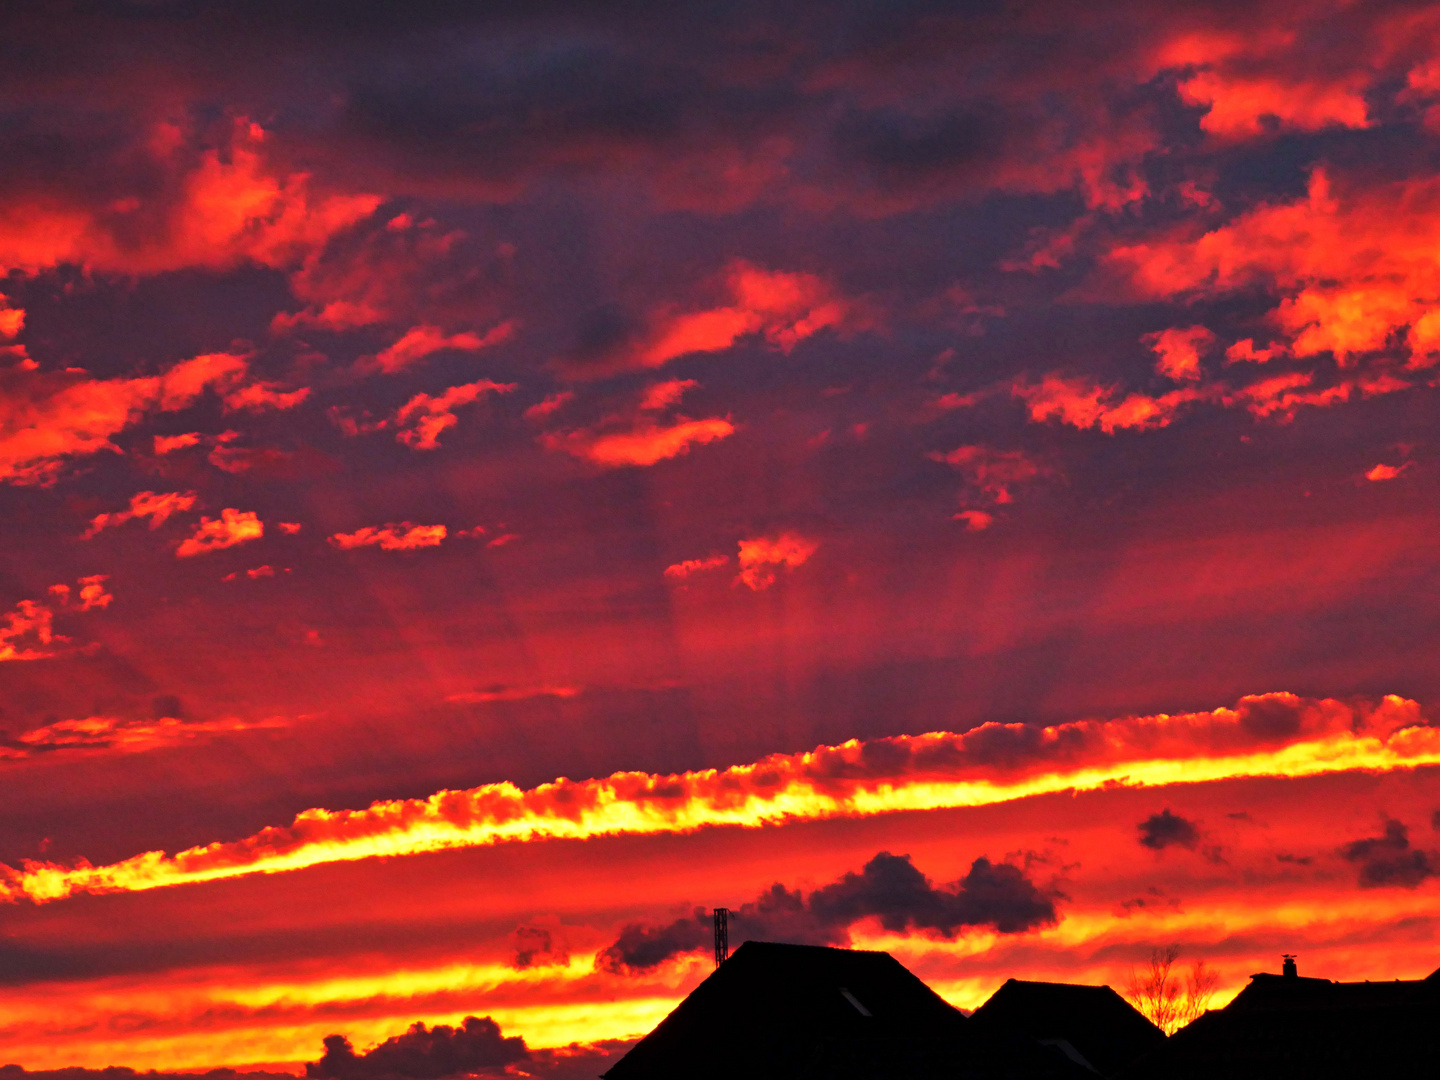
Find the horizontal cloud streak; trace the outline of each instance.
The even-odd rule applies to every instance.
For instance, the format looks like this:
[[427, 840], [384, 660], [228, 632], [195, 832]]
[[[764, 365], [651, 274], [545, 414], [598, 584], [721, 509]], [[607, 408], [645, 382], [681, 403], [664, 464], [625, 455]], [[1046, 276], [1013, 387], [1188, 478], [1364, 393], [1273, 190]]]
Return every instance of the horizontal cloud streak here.
[[171, 856], [154, 850], [108, 866], [62, 865], [26, 860], [18, 870], [0, 866], [0, 899], [45, 902], [84, 892], [137, 891], [384, 856], [405, 855], [513, 841], [687, 832], [708, 826], [758, 827], [798, 821], [986, 805], [1051, 793], [1121, 786], [1148, 786], [1270, 776], [1297, 777], [1358, 770], [1380, 772], [1440, 764], [1440, 729], [1427, 724], [1417, 703], [1393, 695], [1368, 705], [1269, 694], [1243, 698], [1235, 709], [1075, 722], [1047, 727], [990, 723], [963, 734], [942, 732], [847, 743], [792, 755], [773, 755], [753, 764], [661, 776], [631, 772], [585, 781], [558, 780], [525, 791], [506, 781], [417, 799], [385, 801], [357, 811], [306, 810], [287, 827], [269, 827], [245, 839], [192, 848]]

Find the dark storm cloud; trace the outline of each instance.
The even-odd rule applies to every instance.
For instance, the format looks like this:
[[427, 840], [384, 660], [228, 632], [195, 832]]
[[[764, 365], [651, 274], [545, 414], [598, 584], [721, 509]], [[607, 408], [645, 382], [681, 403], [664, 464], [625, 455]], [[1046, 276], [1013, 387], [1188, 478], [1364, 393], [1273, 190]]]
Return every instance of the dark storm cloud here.
[[604, 970], [617, 973], [645, 971], [656, 967], [675, 956], [695, 950], [707, 941], [710, 932], [709, 913], [697, 908], [693, 917], [678, 919], [667, 925], [628, 924], [624, 927], [615, 943], [597, 954], [597, 965]]
[[[778, 883], [732, 913], [731, 937], [736, 940], [775, 940], [822, 945], [848, 945], [850, 925], [872, 916], [887, 930], [896, 933], [917, 932], [951, 939], [971, 927], [990, 926], [1000, 933], [1015, 934], [1054, 924], [1058, 918], [1053, 896], [1046, 894], [1016, 866], [977, 857], [965, 877], [950, 885], [937, 887], [913, 865], [909, 856], [880, 852], [857, 873], [850, 872], [806, 897]], [[710, 913], [698, 908], [693, 917], [661, 926], [627, 925], [614, 945], [599, 954], [600, 967], [618, 973], [651, 970], [672, 957], [696, 950], [710, 941]]]
[[1399, 820], [1387, 819], [1381, 836], [1354, 841], [1338, 849], [1340, 856], [1358, 867], [1361, 888], [1393, 886], [1414, 888], [1440, 871], [1440, 863], [1435, 854], [1411, 846], [1408, 828]]
[[325, 1051], [320, 1061], [306, 1064], [306, 1076], [312, 1080], [387, 1080], [392, 1077], [413, 1080], [435, 1080], [500, 1067], [526, 1059], [530, 1053], [522, 1037], [504, 1037], [498, 1024], [491, 1019], [468, 1016], [458, 1028], [440, 1024], [428, 1029], [423, 1022], [417, 1022], [404, 1033], [386, 1040], [365, 1053], [356, 1055], [347, 1037], [332, 1034], [323, 1040]]
[[1200, 833], [1197, 825], [1165, 808], [1159, 813], [1153, 815], [1138, 824], [1139, 843], [1153, 850], [1160, 851], [1169, 846], [1179, 846], [1193, 850], [1200, 842]]

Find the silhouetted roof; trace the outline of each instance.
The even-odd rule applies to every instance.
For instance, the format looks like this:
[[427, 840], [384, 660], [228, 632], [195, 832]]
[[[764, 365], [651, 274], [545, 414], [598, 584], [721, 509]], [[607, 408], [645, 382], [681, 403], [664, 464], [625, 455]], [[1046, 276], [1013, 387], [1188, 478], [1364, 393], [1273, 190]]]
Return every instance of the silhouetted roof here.
[[821, 1080], [953, 1080], [957, 1077], [1071, 1078], [1086, 1075], [1056, 1052], [1025, 1042], [968, 1035], [969, 1021], [887, 953], [827, 948], [747, 941], [605, 1075], [608, 1080]]
[[1109, 987], [1045, 982], [1032, 982], [1010, 979], [970, 1017], [975, 1029], [1026, 1038], [1058, 1047], [1102, 1075], [1108, 1075], [1165, 1042], [1165, 1034]]
[[1208, 1012], [1120, 1074], [1126, 1080], [1197, 1080], [1221, 1076], [1235, 1080], [1283, 1080], [1290, 1077], [1318, 1080], [1359, 1077], [1415, 1077], [1440, 1075], [1440, 979], [1345, 983], [1321, 979], [1260, 974], [1224, 1009]]

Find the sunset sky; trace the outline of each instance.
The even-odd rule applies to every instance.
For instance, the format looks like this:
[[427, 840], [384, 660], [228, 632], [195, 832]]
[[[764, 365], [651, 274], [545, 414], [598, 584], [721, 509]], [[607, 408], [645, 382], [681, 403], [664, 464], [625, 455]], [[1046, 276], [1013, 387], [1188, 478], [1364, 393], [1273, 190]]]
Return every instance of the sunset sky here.
[[456, 1025], [507, 1076], [592, 1077], [711, 969], [709, 908], [734, 908], [730, 936], [887, 949], [958, 1007], [975, 1008], [1008, 977], [1122, 984], [1153, 947], [1173, 942], [1220, 974], [1219, 1004], [1289, 951], [1304, 974], [1349, 979], [1421, 978], [1440, 963], [1440, 8], [1428, 3], [670, 3], [75, 0], [12, 5], [0, 29], [0, 1066], [300, 1072], [339, 1034], [360, 1054], [418, 1023]]

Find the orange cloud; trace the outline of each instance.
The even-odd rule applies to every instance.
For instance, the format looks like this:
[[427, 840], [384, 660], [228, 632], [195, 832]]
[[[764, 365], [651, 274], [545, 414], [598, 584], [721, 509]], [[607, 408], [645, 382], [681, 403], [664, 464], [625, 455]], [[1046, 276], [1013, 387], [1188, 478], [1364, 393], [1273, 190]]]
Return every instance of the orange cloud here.
[[229, 145], [189, 155], [184, 134], [165, 125], [147, 149], [157, 171], [175, 176], [177, 196], [165, 202], [148, 196], [114, 200], [100, 209], [67, 203], [49, 193], [10, 200], [0, 211], [0, 266], [33, 273], [63, 264], [74, 264], [98, 271], [125, 274], [151, 274], [191, 267], [222, 269], [248, 262], [275, 268], [292, 265], [324, 245], [331, 236], [371, 213], [381, 201], [372, 195], [313, 195], [307, 173], [278, 174], [263, 158], [264, 131], [243, 120], [235, 126]]
[[1223, 294], [1258, 285], [1272, 289], [1282, 296], [1270, 319], [1289, 336], [1288, 349], [1299, 358], [1330, 352], [1342, 366], [1351, 366], [1363, 355], [1396, 348], [1408, 353], [1411, 366], [1430, 366], [1440, 357], [1440, 263], [1434, 253], [1440, 245], [1440, 178], [1430, 177], [1379, 184], [1359, 183], [1337, 190], [1326, 169], [1314, 170], [1304, 199], [1261, 206], [1212, 231], [1114, 247], [1105, 259], [1141, 296], [1161, 298]]
[[1289, 81], [1278, 77], [1244, 77], [1206, 70], [1181, 79], [1177, 86], [1181, 97], [1187, 104], [1207, 107], [1199, 123], [1203, 130], [1222, 137], [1233, 138], [1262, 134], [1268, 122], [1295, 130], [1313, 131], [1335, 126], [1362, 129], [1370, 125], [1364, 94], [1368, 80], [1368, 72], [1357, 72], [1332, 81], [1306, 80]]
[[524, 791], [506, 781], [414, 799], [377, 802], [362, 811], [307, 809], [285, 827], [269, 827], [247, 838], [191, 848], [170, 856], [155, 850], [110, 865], [64, 864], [27, 860], [18, 868], [0, 866], [0, 899], [43, 903], [82, 893], [144, 890], [298, 869], [329, 863], [513, 842], [605, 836], [684, 833], [708, 826], [748, 827], [994, 804], [1059, 792], [1204, 783], [1253, 777], [1304, 777], [1358, 771], [1382, 773], [1440, 765], [1440, 729], [1426, 723], [1418, 703], [1391, 695], [1377, 702], [1345, 702], [1276, 693], [1245, 697], [1232, 709], [1081, 721], [1049, 726], [988, 723], [962, 734], [943, 732], [822, 746], [805, 753], [772, 755], [752, 764], [666, 775], [626, 772], [584, 782], [561, 779]]
[[202, 436], [197, 431], [173, 436], [153, 436], [153, 451], [158, 456], [163, 456], [173, 451], [199, 445]]
[[164, 717], [153, 720], [126, 720], [110, 716], [97, 715], [78, 719], [63, 720], [25, 732], [9, 746], [0, 745], [0, 760], [31, 757], [37, 754], [61, 751], [107, 751], [123, 753], [135, 753], [192, 742], [202, 737], [243, 731], [281, 729], [290, 725], [279, 716], [252, 722], [233, 719], [210, 721], [188, 721], [172, 717]]
[[1255, 348], [1254, 339], [1248, 338], [1236, 342], [1226, 350], [1226, 365], [1245, 362], [1256, 363], [1266, 363], [1278, 356], [1284, 355], [1286, 350], [1282, 347], [1273, 345], [1260, 349]]
[[682, 580], [695, 573], [721, 568], [729, 564], [729, 560], [727, 556], [716, 554], [700, 559], [685, 560], [668, 566], [663, 571], [664, 576], [676, 580]]
[[[109, 575], [93, 575], [79, 578], [78, 610], [87, 611], [96, 607], [107, 608], [114, 598], [105, 588], [103, 583], [109, 579]], [[71, 589], [68, 585], [61, 583], [50, 587], [50, 593], [57, 597], [63, 606], [70, 606]]]
[[1156, 366], [1157, 372], [1177, 381], [1198, 381], [1202, 374], [1200, 364], [1201, 357], [1213, 346], [1216, 340], [1215, 334], [1202, 325], [1183, 328], [1172, 328], [1145, 335], [1140, 339], [1159, 357]]
[[415, 450], [429, 450], [438, 448], [438, 437], [445, 430], [457, 424], [458, 420], [453, 411], [456, 407], [472, 403], [491, 392], [503, 394], [514, 391], [518, 384], [502, 384], [483, 379], [472, 383], [451, 387], [437, 397], [422, 393], [414, 396], [399, 409], [394, 421], [398, 429], [396, 439]]
[[819, 547], [819, 543], [792, 532], [783, 532], [773, 537], [758, 537], [740, 541], [738, 558], [740, 570], [737, 580], [755, 591], [764, 590], [774, 583], [780, 569], [792, 569], [805, 563]]
[[1184, 405], [1209, 396], [1196, 388], [1183, 388], [1155, 397], [1133, 392], [1126, 394], [1118, 386], [1103, 386], [1086, 375], [1069, 377], [1051, 372], [1036, 385], [1019, 378], [1012, 386], [1012, 394], [1025, 402], [1031, 419], [1037, 422], [1056, 421], [1083, 430], [1098, 428], [1108, 435], [1120, 430], [1149, 430], [1167, 426]]
[[736, 429], [728, 418], [715, 417], [697, 420], [679, 416], [669, 423], [657, 422], [652, 415], [677, 404], [686, 391], [699, 385], [695, 380], [673, 380], [648, 386], [632, 413], [611, 415], [593, 427], [544, 434], [540, 441], [549, 449], [563, 451], [606, 468], [633, 466], [644, 467], [687, 453], [692, 445], [709, 443], [729, 437]]
[[172, 514], [189, 511], [194, 507], [197, 497], [196, 492], [180, 492], [160, 493], [145, 491], [131, 497], [128, 509], [121, 511], [102, 513], [92, 518], [89, 527], [83, 535], [82, 539], [90, 539], [106, 528], [117, 526], [136, 518], [149, 518], [151, 530], [159, 528]]
[[7, 339], [14, 339], [23, 331], [26, 313], [23, 308], [11, 308], [4, 299], [0, 297], [0, 338]]
[[1406, 389], [1411, 385], [1404, 380], [1384, 373], [1347, 378], [1322, 388], [1312, 388], [1315, 375], [1305, 372], [1293, 372], [1262, 380], [1224, 395], [1225, 404], [1241, 404], [1258, 417], [1278, 416], [1282, 420], [1290, 420], [1301, 407], [1326, 407], [1351, 400], [1355, 396], [1366, 398]]
[[336, 533], [329, 538], [329, 543], [342, 550], [349, 550], [369, 546], [377, 546], [386, 551], [407, 550], [439, 546], [447, 535], [446, 525], [416, 525], [408, 522], [390, 523], [377, 527], [371, 526], [363, 527], [353, 533]]
[[444, 350], [475, 351], [509, 340], [516, 332], [516, 324], [511, 320], [498, 325], [483, 335], [467, 332], [447, 335], [437, 327], [426, 325], [416, 326], [361, 366], [372, 366], [385, 374], [393, 374], [409, 367], [431, 354]]
[[110, 439], [153, 411], [175, 411], [190, 406], [208, 388], [226, 389], [246, 372], [245, 358], [224, 353], [202, 355], [177, 364], [160, 375], [130, 379], [98, 380], [79, 369], [44, 372], [29, 358], [0, 371], [0, 480], [15, 484], [45, 483], [52, 481], [67, 459], [103, 451], [119, 452]]
[[303, 528], [302, 523], [288, 522], [283, 521], [278, 523], [279, 529], [284, 533], [291, 535], [298, 534]]
[[264, 527], [255, 512], [243, 512], [229, 508], [222, 510], [220, 519], [213, 519], [203, 516], [194, 533], [177, 547], [176, 555], [183, 558], [232, 547], [244, 543], [259, 539], [263, 536]]
[[712, 418], [699, 420], [680, 420], [668, 426], [651, 424], [640, 425], [631, 431], [592, 436], [588, 433], [574, 432], [560, 438], [547, 438], [546, 445], [566, 451], [604, 467], [647, 466], [687, 453], [691, 445], [707, 443], [725, 438], [734, 433], [735, 427], [726, 419]]
[[277, 384], [266, 382], [256, 382], [239, 388], [225, 395], [223, 399], [226, 411], [246, 410], [256, 412], [269, 409], [286, 410], [296, 406], [308, 398], [311, 392], [310, 388], [304, 387], [291, 391], [277, 390]]
[[723, 351], [745, 338], [758, 338], [771, 347], [788, 353], [796, 344], [827, 328], [844, 333], [866, 328], [872, 321], [858, 302], [840, 296], [831, 285], [815, 274], [770, 271], [740, 260], [730, 263], [718, 284], [725, 301], [709, 308], [684, 311], [669, 306], [649, 314], [643, 333], [592, 362], [579, 363], [578, 370], [599, 374], [616, 371], [658, 368], [682, 356]]
[[527, 408], [523, 414], [525, 419], [535, 421], [543, 420], [561, 408], [576, 397], [573, 392], [566, 391], [549, 395], [541, 401]]
[[994, 521], [994, 516], [990, 513], [983, 511], [970, 509], [961, 511], [953, 515], [953, 520], [963, 521], [968, 531], [975, 532], [983, 531], [991, 526]]
[[1049, 474], [1050, 470], [1027, 456], [1023, 451], [1000, 451], [979, 445], [965, 445], [945, 454], [933, 453], [928, 456], [933, 460], [947, 464], [962, 472], [968, 482], [996, 504], [1008, 504], [1013, 502], [1011, 487]]
[[14, 609], [0, 616], [0, 662], [44, 659], [56, 654], [50, 647], [56, 640], [65, 641], [53, 631], [53, 614], [49, 608], [30, 600], [21, 600]]
[[1365, 473], [1366, 479], [1373, 482], [1381, 482], [1397, 478], [1413, 465], [1413, 461], [1407, 461], [1398, 466], [1387, 465], [1382, 463], [1376, 465]]

